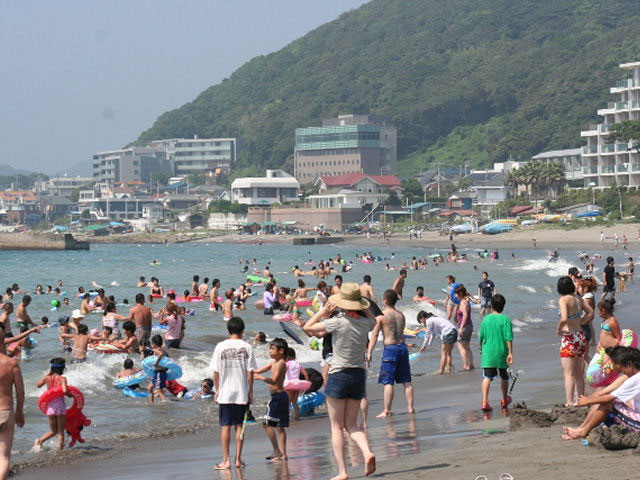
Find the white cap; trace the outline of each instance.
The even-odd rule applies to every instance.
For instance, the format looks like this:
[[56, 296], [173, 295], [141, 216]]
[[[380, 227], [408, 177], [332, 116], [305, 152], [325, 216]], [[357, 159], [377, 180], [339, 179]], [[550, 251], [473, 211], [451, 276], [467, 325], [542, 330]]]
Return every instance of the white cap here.
[[74, 309], [71, 316], [72, 319], [82, 318], [86, 318], [84, 316], [79, 309]]

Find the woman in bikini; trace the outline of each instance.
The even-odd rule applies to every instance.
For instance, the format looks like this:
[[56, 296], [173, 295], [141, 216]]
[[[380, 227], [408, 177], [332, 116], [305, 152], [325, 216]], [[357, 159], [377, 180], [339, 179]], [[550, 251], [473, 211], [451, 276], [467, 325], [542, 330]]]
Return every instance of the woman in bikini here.
[[561, 362], [563, 368], [566, 400], [565, 406], [575, 406], [574, 397], [574, 392], [577, 393], [577, 398], [584, 394], [585, 385], [584, 380], [584, 366], [587, 341], [581, 326], [590, 322], [593, 317], [593, 310], [589, 304], [576, 294], [575, 286], [571, 278], [567, 276], [563, 276], [558, 280], [557, 291], [560, 296], [558, 301], [560, 313], [560, 318], [557, 328], [557, 334], [562, 336], [560, 352]]

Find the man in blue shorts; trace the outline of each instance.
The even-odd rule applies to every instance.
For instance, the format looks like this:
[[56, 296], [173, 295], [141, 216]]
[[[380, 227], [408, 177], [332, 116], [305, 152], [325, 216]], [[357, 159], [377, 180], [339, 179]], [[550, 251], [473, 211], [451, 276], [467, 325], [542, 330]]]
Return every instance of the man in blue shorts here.
[[376, 317], [376, 325], [372, 332], [366, 360], [371, 361], [372, 353], [377, 342], [378, 335], [381, 330], [383, 334], [384, 347], [378, 383], [384, 384], [384, 411], [376, 417], [380, 418], [391, 415], [391, 407], [394, 395], [394, 383], [400, 383], [404, 386], [408, 412], [411, 414], [416, 412], [413, 406], [413, 388], [411, 382], [411, 374], [408, 356], [408, 350], [404, 340], [405, 316], [394, 307], [398, 299], [398, 294], [393, 290], [386, 290], [383, 295], [384, 309], [381, 316]]

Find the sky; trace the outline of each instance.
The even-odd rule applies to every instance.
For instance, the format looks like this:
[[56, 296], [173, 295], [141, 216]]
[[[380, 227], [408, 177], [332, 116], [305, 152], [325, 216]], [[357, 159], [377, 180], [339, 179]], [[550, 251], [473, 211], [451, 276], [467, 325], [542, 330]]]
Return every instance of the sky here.
[[1, 0], [0, 9], [0, 163], [19, 169], [55, 174], [90, 173], [92, 154], [98, 151], [117, 149], [136, 139], [140, 133], [150, 127], [160, 114], [192, 100], [204, 89], [219, 82], [251, 58], [277, 50], [322, 24], [364, 4], [365, 0], [52, 0]]

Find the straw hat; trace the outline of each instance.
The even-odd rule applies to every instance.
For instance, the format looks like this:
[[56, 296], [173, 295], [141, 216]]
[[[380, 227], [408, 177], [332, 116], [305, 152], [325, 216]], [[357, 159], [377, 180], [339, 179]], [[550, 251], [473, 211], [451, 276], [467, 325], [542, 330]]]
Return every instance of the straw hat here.
[[368, 308], [370, 304], [369, 300], [361, 296], [359, 285], [355, 283], [343, 283], [338, 294], [333, 295], [328, 299], [340, 308], [347, 310], [363, 310]]

